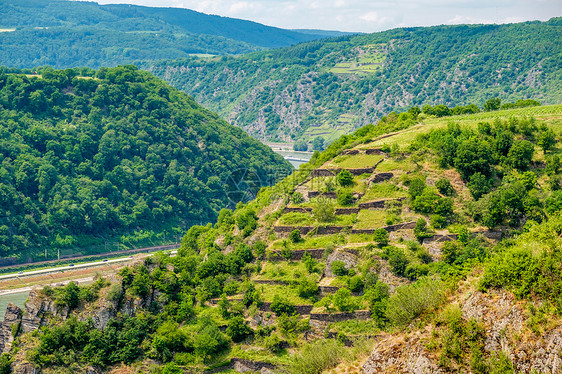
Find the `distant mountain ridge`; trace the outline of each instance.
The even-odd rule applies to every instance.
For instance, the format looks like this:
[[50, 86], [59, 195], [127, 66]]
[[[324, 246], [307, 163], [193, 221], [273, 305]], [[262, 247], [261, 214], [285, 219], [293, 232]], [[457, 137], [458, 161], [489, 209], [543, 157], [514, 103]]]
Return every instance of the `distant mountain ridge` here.
[[190, 59], [149, 64], [145, 67], [170, 83], [192, 95], [201, 103], [259, 139], [275, 141], [292, 141], [322, 136], [331, 141], [363, 125], [374, 122], [391, 111], [400, 111], [413, 105], [442, 104], [450, 106], [476, 104], [482, 107], [486, 100], [495, 97], [512, 102], [521, 99], [536, 99], [545, 104], [562, 103], [562, 41], [561, 18], [554, 18], [546, 22], [529, 22], [501, 25], [466, 25], [402, 28], [371, 34], [346, 36], [309, 42], [273, 51], [263, 51], [235, 57]]
[[255, 22], [206, 14], [183, 8], [162, 8], [120, 4], [101, 5], [94, 2], [55, 0], [18, 0], [12, 1], [0, 0], [0, 30], [0, 65], [28, 68], [33, 66], [48, 65], [59, 68], [85, 66], [94, 68], [148, 60], [183, 58], [195, 54], [238, 54], [270, 48], [277, 48], [340, 34], [336, 32], [287, 30], [260, 24]]

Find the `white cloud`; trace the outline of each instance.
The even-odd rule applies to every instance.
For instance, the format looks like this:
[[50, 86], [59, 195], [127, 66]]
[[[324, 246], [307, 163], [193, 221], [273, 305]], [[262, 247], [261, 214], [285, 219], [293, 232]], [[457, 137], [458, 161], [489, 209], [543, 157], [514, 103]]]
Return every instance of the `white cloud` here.
[[562, 1], [557, 0], [387, 0], [96, 0], [101, 3], [125, 3], [152, 6], [179, 7], [191, 9], [201, 12], [251, 20], [273, 26], [285, 28], [314, 28], [332, 30], [371, 32], [403, 26], [423, 26], [443, 24], [474, 23], [503, 23], [537, 19], [544, 20], [557, 16], [562, 16]]
[[378, 13], [371, 11], [373, 12], [369, 12], [359, 17], [361, 19], [368, 22], [377, 22], [379, 19]]

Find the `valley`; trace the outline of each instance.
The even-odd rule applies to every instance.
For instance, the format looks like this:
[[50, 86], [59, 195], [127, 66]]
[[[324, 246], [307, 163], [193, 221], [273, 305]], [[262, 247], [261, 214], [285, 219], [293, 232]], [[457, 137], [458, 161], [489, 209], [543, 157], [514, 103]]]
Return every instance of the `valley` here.
[[[118, 362], [146, 371], [195, 369], [225, 372], [285, 370], [295, 373], [310, 373], [310, 364], [322, 371], [376, 373], [412, 372], [408, 364], [414, 360], [419, 370], [446, 373], [469, 368], [490, 372], [504, 367], [525, 372], [525, 367], [552, 374], [562, 363], [552, 355], [556, 350], [560, 326], [555, 297], [560, 277], [543, 267], [542, 256], [553, 256], [552, 266], [558, 266], [556, 248], [559, 217], [559, 193], [551, 189], [562, 170], [553, 163], [560, 151], [557, 143], [544, 143], [541, 139], [562, 125], [562, 105], [511, 109], [439, 118], [422, 114], [385, 117], [377, 126], [367, 127], [334, 143], [277, 185], [263, 189], [255, 200], [240, 205], [233, 211], [222, 209], [214, 226], [193, 226], [188, 230], [175, 257], [161, 253], [140, 259], [87, 285], [58, 287], [47, 291], [32, 291], [21, 321], [23, 329], [17, 343], [26, 349], [12, 356], [15, 372], [38, 366], [46, 373], [61, 371], [62, 349], [75, 351], [74, 373], [95, 369], [110, 373]], [[110, 331], [136, 334], [113, 346], [114, 354], [96, 359], [88, 348]], [[447, 159], [448, 144], [475, 150], [485, 146], [494, 149], [491, 160], [481, 162], [476, 152], [467, 159]], [[84, 343], [71, 343], [74, 332], [93, 328]], [[533, 152], [513, 158], [517, 148], [533, 144]], [[30, 334], [36, 323], [48, 323], [38, 338]], [[131, 343], [140, 347], [132, 356], [123, 356]], [[528, 273], [522, 261], [533, 261], [535, 272]], [[47, 336], [56, 336], [56, 343], [46, 346]], [[489, 175], [492, 182], [479, 181], [479, 175]], [[77, 294], [71, 305], [63, 295]], [[540, 345], [545, 354], [530, 354]], [[145, 326], [140, 317], [154, 321]], [[59, 335], [68, 328], [71, 336]], [[550, 343], [540, 344], [539, 335]]]
[[[0, 374], [463, 374], [562, 374], [562, 21], [559, 4], [544, 0], [539, 7], [521, 2], [487, 4], [427, 1], [421, 6], [399, 0], [392, 4], [288, 1], [200, 2], [152, 1], [160, 7], [140, 5], [141, 0], [120, 4], [59, 0], [0, 0]], [[367, 33], [336, 32], [344, 26]]]

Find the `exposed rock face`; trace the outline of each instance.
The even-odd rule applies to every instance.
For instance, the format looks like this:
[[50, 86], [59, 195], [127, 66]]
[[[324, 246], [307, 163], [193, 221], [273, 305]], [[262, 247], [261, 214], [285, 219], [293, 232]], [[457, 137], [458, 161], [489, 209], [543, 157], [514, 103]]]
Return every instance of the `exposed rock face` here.
[[356, 256], [350, 253], [336, 250], [331, 254], [327, 257], [326, 266], [324, 272], [326, 277], [333, 277], [334, 275], [332, 272], [331, 266], [334, 261], [341, 261], [345, 263], [345, 268], [349, 270], [357, 265], [358, 261]]
[[39, 374], [42, 372], [38, 369], [36, 369], [28, 362], [21, 362], [17, 361], [12, 364], [12, 373], [15, 374]]
[[371, 355], [362, 368], [363, 374], [388, 373], [429, 374], [444, 374], [445, 372], [440, 369], [435, 362], [426, 355], [423, 348], [418, 339], [404, 341], [403, 337], [398, 338], [390, 336], [381, 340], [375, 347]]
[[247, 372], [257, 372], [263, 374], [274, 374], [275, 366], [271, 364], [263, 362], [255, 361], [248, 360], [239, 358], [235, 358], [231, 360], [235, 371], [242, 373]]
[[24, 333], [33, 331], [39, 328], [40, 326], [45, 324], [47, 317], [52, 316], [59, 317], [64, 320], [67, 318], [69, 311], [68, 307], [57, 308], [53, 300], [43, 296], [36, 290], [31, 290], [28, 300], [25, 306], [25, 310], [23, 314], [21, 328]]
[[522, 305], [516, 301], [515, 297], [510, 293], [504, 292], [485, 294], [476, 291], [464, 304], [462, 310], [465, 317], [479, 319], [486, 327], [486, 335], [485, 350], [490, 351], [504, 351], [513, 362], [517, 372], [528, 373], [536, 372], [543, 373], [562, 373], [562, 326], [557, 327], [542, 336], [537, 336], [531, 339], [523, 339], [519, 342], [513, 339], [525, 328], [527, 317]]
[[0, 326], [0, 353], [8, 352], [10, 349], [14, 338], [12, 333], [12, 329], [14, 325], [19, 325], [21, 322], [22, 314], [22, 310], [17, 306], [11, 303], [10, 303], [7, 308], [3, 322]]
[[[529, 374], [534, 373], [557, 374], [562, 373], [562, 325], [552, 326], [541, 336], [535, 334], [529, 328], [528, 316], [524, 302], [516, 300], [512, 293], [492, 291], [486, 294], [475, 291], [459, 301], [464, 319], [475, 318], [485, 329], [485, 336], [484, 348], [487, 353], [504, 352], [512, 362], [516, 372]], [[407, 340], [401, 334], [389, 335], [378, 342], [371, 355], [362, 368], [364, 374], [385, 373], [406, 373], [410, 374], [445, 373], [438, 365], [438, 359], [434, 352], [427, 352], [426, 345], [430, 338], [432, 327], [417, 333], [415, 337], [408, 336]]]

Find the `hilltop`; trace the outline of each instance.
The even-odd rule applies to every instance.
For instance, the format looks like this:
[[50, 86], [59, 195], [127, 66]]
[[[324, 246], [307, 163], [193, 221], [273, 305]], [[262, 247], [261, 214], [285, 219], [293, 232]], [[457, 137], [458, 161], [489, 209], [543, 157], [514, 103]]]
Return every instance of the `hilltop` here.
[[561, 223], [562, 194], [559, 134], [562, 123], [562, 105], [555, 105], [436, 118], [413, 109], [399, 115], [391, 112], [375, 125], [367, 126], [339, 139], [297, 171], [274, 186], [262, 189], [255, 200], [239, 204], [235, 210], [222, 209], [215, 224], [190, 227], [175, 258], [163, 253], [140, 261], [110, 279], [100, 279], [91, 285], [50, 288], [32, 292], [24, 312], [12, 305], [2, 326], [4, 354], [0, 359], [2, 369], [22, 373], [37, 369], [47, 373], [149, 372], [153, 373], [277, 371], [296, 373], [457, 373], [557, 373], [562, 366], [560, 357]]
[[[291, 171], [291, 165], [262, 144], [199, 105], [190, 97], [169, 86], [149, 73], [131, 66], [97, 70], [77, 69], [60, 70], [44, 69], [37, 75], [0, 72], [0, 253], [2, 264], [52, 259], [61, 255], [97, 253], [141, 245], [150, 246], [160, 242], [176, 242], [186, 226], [214, 221], [220, 209], [251, 197], [263, 186], [271, 184]], [[243, 182], [251, 188], [240, 193], [239, 184]]]
[[411, 106], [444, 104], [451, 107], [475, 104], [482, 108], [485, 102], [494, 97], [509, 101], [532, 98], [546, 104], [562, 103], [561, 76], [561, 18], [554, 18], [547, 22], [530, 22], [502, 25], [469, 25], [403, 28], [372, 34], [336, 38], [309, 42], [277, 50], [252, 53], [236, 57], [200, 58], [147, 64], [142, 66], [176, 87], [189, 93], [204, 105], [257, 138], [270, 141], [309, 141], [318, 135], [330, 142], [362, 126], [373, 123], [391, 111], [402, 111]]
[[[92, 2], [57, 0], [1, 0], [0, 5], [2, 16], [0, 23], [0, 65], [23, 68], [51, 65], [56, 68], [83, 67], [96, 68], [136, 62], [182, 58], [200, 54], [222, 55], [244, 53], [271, 48], [283, 47], [325, 37], [325, 32], [303, 32], [281, 29], [243, 20], [206, 14], [183, 8], [162, 8], [115, 4], [102, 5]], [[344, 33], [327, 33], [338, 36]]]

